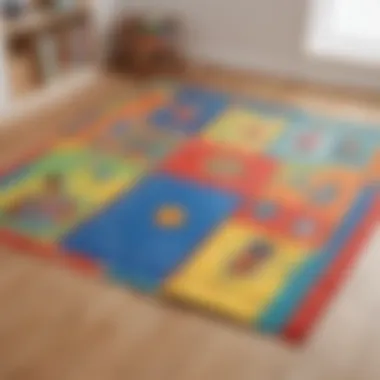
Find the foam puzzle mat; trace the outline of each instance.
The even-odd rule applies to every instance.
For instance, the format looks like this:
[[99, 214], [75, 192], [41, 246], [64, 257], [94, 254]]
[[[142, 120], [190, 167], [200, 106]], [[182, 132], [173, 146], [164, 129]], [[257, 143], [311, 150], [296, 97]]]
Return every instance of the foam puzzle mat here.
[[380, 126], [356, 123], [325, 117], [279, 104], [243, 98], [201, 87], [175, 83], [160, 83], [143, 89], [127, 99], [119, 99], [84, 121], [68, 126], [60, 137], [41, 148], [28, 152], [22, 160], [0, 170], [0, 244], [15, 248], [93, 276], [105, 276], [139, 290], [200, 308], [261, 331], [285, 337], [292, 341], [303, 341], [355, 263], [380, 219]]

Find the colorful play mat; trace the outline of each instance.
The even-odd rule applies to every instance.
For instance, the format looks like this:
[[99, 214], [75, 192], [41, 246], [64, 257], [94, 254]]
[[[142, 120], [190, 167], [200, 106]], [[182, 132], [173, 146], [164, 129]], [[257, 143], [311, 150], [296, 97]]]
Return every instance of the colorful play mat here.
[[0, 171], [0, 244], [76, 269], [91, 276], [105, 276], [139, 290], [207, 311], [261, 331], [284, 336], [289, 340], [300, 341], [307, 335], [339, 286], [349, 274], [380, 219], [379, 181], [380, 177], [380, 128], [321, 116], [280, 104], [248, 99], [190, 85], [159, 83], [139, 90], [129, 97], [119, 98], [83, 119], [69, 125], [58, 139], [27, 153], [21, 161]]

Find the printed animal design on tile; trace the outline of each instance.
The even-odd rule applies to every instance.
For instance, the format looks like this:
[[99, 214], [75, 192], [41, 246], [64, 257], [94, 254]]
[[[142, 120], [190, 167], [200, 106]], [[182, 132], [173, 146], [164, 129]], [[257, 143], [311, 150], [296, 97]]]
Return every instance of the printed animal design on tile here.
[[41, 191], [37, 193], [27, 195], [15, 201], [6, 211], [6, 215], [12, 219], [24, 219], [37, 220], [46, 219], [53, 223], [58, 223], [63, 222], [71, 218], [76, 213], [76, 203], [67, 193], [64, 188], [63, 178], [57, 174], [51, 174], [46, 176]]
[[268, 242], [264, 240], [259, 240], [251, 243], [247, 246], [242, 249], [239, 253], [228, 265], [227, 272], [230, 277], [238, 277], [250, 275], [254, 271], [258, 269], [273, 253], [273, 249], [272, 245]]

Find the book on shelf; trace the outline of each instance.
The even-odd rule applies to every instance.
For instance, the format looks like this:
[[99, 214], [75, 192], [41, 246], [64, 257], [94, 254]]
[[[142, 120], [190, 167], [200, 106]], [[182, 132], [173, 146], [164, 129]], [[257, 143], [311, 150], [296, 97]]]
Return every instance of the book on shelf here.
[[51, 32], [47, 32], [38, 37], [37, 44], [37, 53], [42, 80], [45, 82], [49, 82], [57, 76], [60, 70], [58, 50], [57, 42], [57, 38], [56, 34]]
[[70, 67], [70, 41], [69, 36], [66, 30], [64, 29], [63, 29], [58, 32], [57, 36], [58, 52], [58, 57], [60, 68], [63, 71], [67, 71]]
[[68, 11], [74, 9], [78, 4], [78, 0], [54, 0], [53, 2], [53, 6], [55, 10], [62, 11]]
[[25, 46], [22, 50], [10, 51], [8, 55], [9, 59], [9, 73], [12, 92], [14, 96], [18, 96], [23, 95], [34, 90], [38, 85], [38, 74], [36, 70], [33, 51], [30, 46]]
[[90, 36], [89, 29], [86, 24], [79, 24], [68, 31], [69, 45], [70, 46], [69, 51], [70, 61], [70, 65], [74, 67], [80, 66], [88, 62], [91, 56], [91, 40]]
[[26, 0], [0, 0], [0, 16], [5, 19], [8, 20], [14, 20], [23, 16], [27, 13], [28, 10], [30, 5], [30, 1]]

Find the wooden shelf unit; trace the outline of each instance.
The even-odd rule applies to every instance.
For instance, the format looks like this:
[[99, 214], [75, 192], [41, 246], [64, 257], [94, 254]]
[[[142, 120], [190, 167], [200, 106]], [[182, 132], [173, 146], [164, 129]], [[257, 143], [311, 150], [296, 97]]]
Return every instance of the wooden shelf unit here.
[[[27, 101], [35, 98], [42, 99], [44, 94], [48, 97], [53, 93], [65, 93], [65, 90], [60, 91], [59, 87], [66, 88], [69, 84], [74, 88], [76, 78], [90, 78], [94, 71], [96, 55], [95, 48], [95, 35], [92, 4], [87, 1], [78, 1], [78, 5], [66, 10], [58, 10], [51, 8], [41, 8], [11, 20], [0, 20], [0, 59], [0, 78], [7, 89], [8, 102], [12, 107], [27, 103]], [[0, 106], [0, 117], [3, 109], [9, 108], [4, 101]]]
[[45, 31], [49, 29], [61, 26], [66, 23], [70, 23], [76, 20], [84, 17], [88, 14], [89, 10], [87, 5], [83, 5], [74, 8], [74, 9], [66, 11], [46, 11], [34, 12], [30, 14], [11, 21], [5, 21], [3, 27], [6, 39], [21, 37]]

